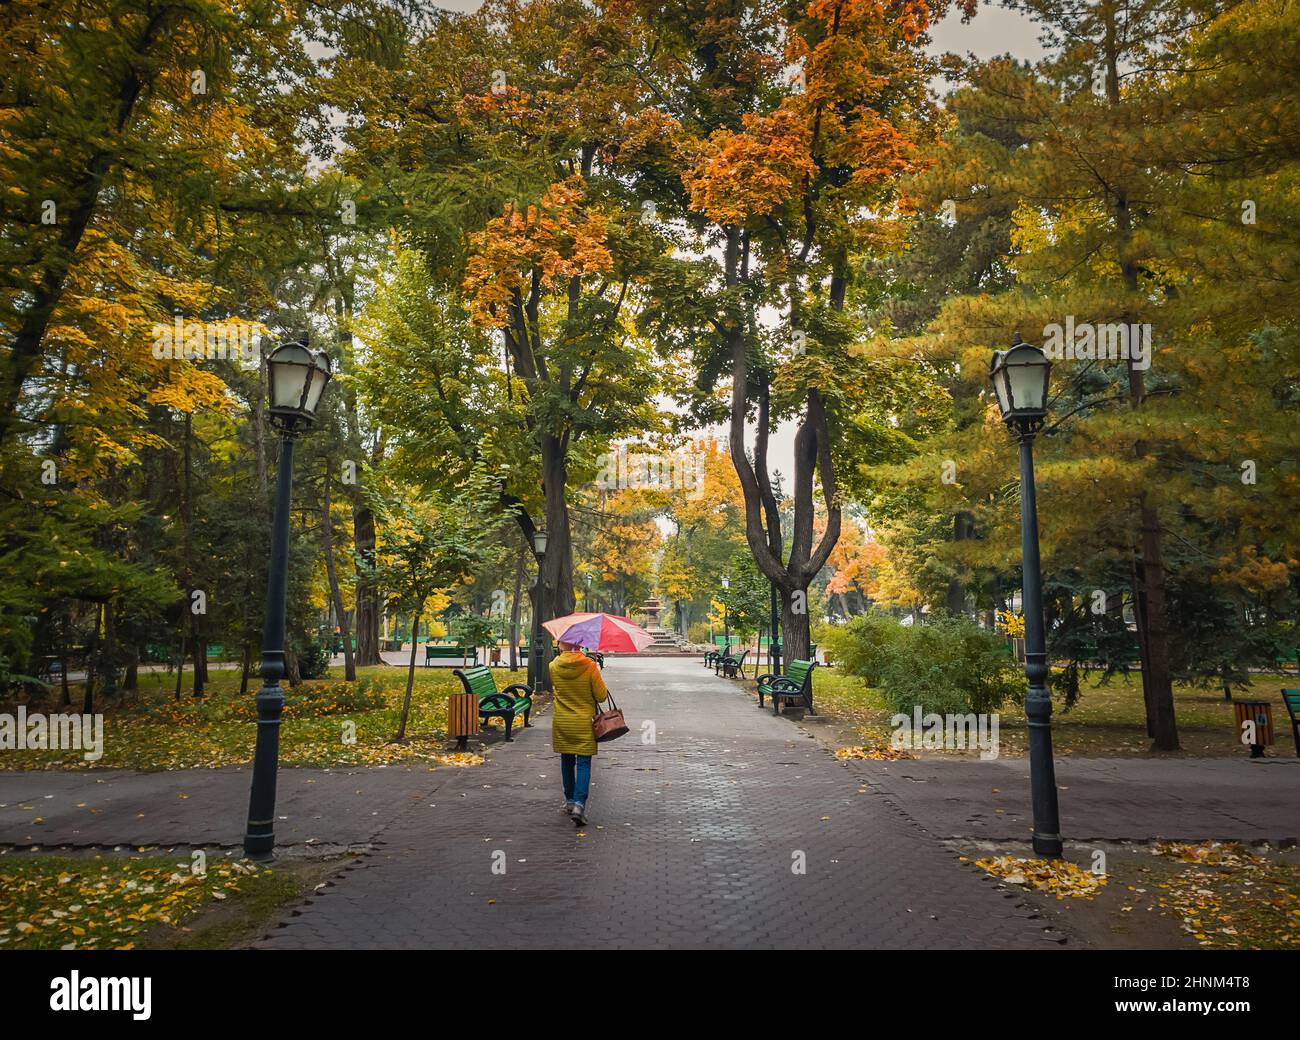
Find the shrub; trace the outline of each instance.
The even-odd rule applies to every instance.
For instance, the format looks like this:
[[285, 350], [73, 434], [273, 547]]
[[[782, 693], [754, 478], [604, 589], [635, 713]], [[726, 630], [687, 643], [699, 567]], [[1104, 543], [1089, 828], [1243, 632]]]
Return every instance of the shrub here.
[[867, 686], [880, 687], [884, 667], [890, 658], [896, 654], [899, 643], [906, 637], [908, 631], [889, 615], [870, 613], [853, 618], [848, 624], [841, 626], [826, 626], [821, 638], [829, 654], [846, 672], [862, 677]]
[[904, 627], [886, 615], [865, 615], [828, 635], [828, 641], [846, 670], [863, 678], [868, 685], [879, 687], [892, 710], [909, 714], [919, 705], [924, 713], [994, 712], [1009, 700], [1018, 702], [1023, 696], [1026, 681], [1015, 661], [1007, 655], [1005, 637], [986, 631], [964, 617], [940, 617], [927, 624]]
[[310, 642], [297, 651], [298, 665], [300, 678], [304, 680], [318, 679], [327, 676], [329, 669], [330, 654], [328, 649], [324, 644], [317, 642]]
[[450, 625], [456, 641], [459, 645], [475, 648], [491, 646], [496, 644], [497, 638], [496, 629], [491, 619], [475, 614], [468, 614], [455, 618]]
[[367, 678], [354, 683], [345, 682], [325, 684], [305, 683], [301, 687], [285, 689], [285, 716], [292, 718], [305, 718], [342, 715], [382, 709], [387, 706], [384, 698]]

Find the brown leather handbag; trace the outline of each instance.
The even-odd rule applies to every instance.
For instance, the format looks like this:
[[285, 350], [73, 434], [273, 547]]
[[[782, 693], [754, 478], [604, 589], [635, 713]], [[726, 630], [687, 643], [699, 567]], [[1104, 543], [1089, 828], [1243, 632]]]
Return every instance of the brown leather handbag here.
[[613, 740], [627, 733], [630, 729], [626, 724], [622, 710], [618, 708], [611, 693], [608, 697], [611, 708], [596, 715], [593, 719], [593, 732], [597, 743]]

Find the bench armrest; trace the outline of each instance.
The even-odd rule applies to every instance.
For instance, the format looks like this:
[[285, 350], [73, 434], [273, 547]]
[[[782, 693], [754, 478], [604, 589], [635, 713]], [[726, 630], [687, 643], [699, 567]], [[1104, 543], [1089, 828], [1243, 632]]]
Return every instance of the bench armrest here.
[[765, 685], [769, 693], [776, 694], [801, 694], [803, 690], [803, 685], [798, 683], [786, 676], [777, 676], [772, 678], [771, 682]]
[[508, 695], [513, 691], [522, 691], [522, 696], [526, 699], [531, 700], [534, 694], [532, 689], [525, 684], [519, 683], [515, 683], [503, 688], [502, 694]]

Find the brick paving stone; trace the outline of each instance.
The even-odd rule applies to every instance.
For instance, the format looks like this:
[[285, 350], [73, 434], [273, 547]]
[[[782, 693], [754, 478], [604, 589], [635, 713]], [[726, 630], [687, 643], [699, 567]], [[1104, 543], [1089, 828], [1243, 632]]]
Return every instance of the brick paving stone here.
[[[0, 844], [23, 845], [240, 845], [247, 816], [251, 772], [246, 769], [232, 768], [141, 773], [115, 770], [0, 772]], [[292, 768], [280, 769], [277, 788], [277, 841], [283, 845], [351, 845], [367, 843], [411, 803], [427, 801], [450, 770], [390, 767], [324, 770]]]
[[[559, 760], [549, 750], [549, 717], [544, 715], [509, 748], [481, 767], [451, 775], [429, 801], [410, 804], [381, 832], [379, 845], [356, 868], [297, 908], [256, 946], [272, 948], [574, 947], [699, 948], [705, 947], [1054, 948], [1061, 935], [1046, 930], [1017, 899], [1008, 899], [900, 813], [876, 790], [860, 793], [854, 775], [802, 731], [735, 694], [735, 687], [689, 659], [611, 659], [606, 674], [633, 731], [601, 750], [594, 767], [589, 826], [579, 832], [560, 812]], [[642, 743], [642, 722], [655, 723], [655, 743]], [[807, 861], [805, 874], [791, 871], [797, 852]], [[492, 872], [504, 855], [505, 873]]]
[[[1095, 759], [1058, 756], [1055, 763], [1062, 834], [1068, 840], [1223, 840], [1295, 843], [1300, 835], [1300, 760], [1281, 756], [1251, 761], [1244, 751], [1239, 758]], [[1028, 841], [1031, 825], [1029, 765], [1025, 757], [987, 761], [942, 759], [888, 762], [865, 760], [851, 762], [852, 770], [938, 837]]]

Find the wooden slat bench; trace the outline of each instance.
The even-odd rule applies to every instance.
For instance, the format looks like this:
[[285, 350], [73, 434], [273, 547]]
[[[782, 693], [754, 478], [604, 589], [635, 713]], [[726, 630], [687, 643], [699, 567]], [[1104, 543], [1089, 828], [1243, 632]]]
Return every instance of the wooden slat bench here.
[[478, 710], [482, 726], [486, 728], [488, 719], [492, 717], [504, 718], [506, 725], [505, 741], [512, 741], [512, 729], [516, 715], [523, 715], [525, 728], [531, 728], [530, 720], [533, 692], [526, 684], [515, 683], [498, 692], [495, 677], [488, 666], [476, 666], [465, 669], [455, 669], [454, 673], [461, 681], [465, 692], [479, 697]]
[[1300, 757], [1300, 689], [1290, 689], [1282, 688], [1283, 700], [1289, 714], [1295, 743], [1297, 757]]
[[464, 662], [469, 654], [469, 648], [460, 646], [426, 645], [424, 664], [427, 668], [432, 660], [439, 659], [457, 659]]
[[817, 665], [815, 661], [795, 660], [790, 665], [785, 675], [764, 674], [757, 677], [757, 687], [759, 706], [763, 708], [763, 699], [765, 695], [772, 697], [773, 714], [780, 714], [784, 703], [802, 703], [809, 714], [814, 714], [812, 679], [813, 673]]

